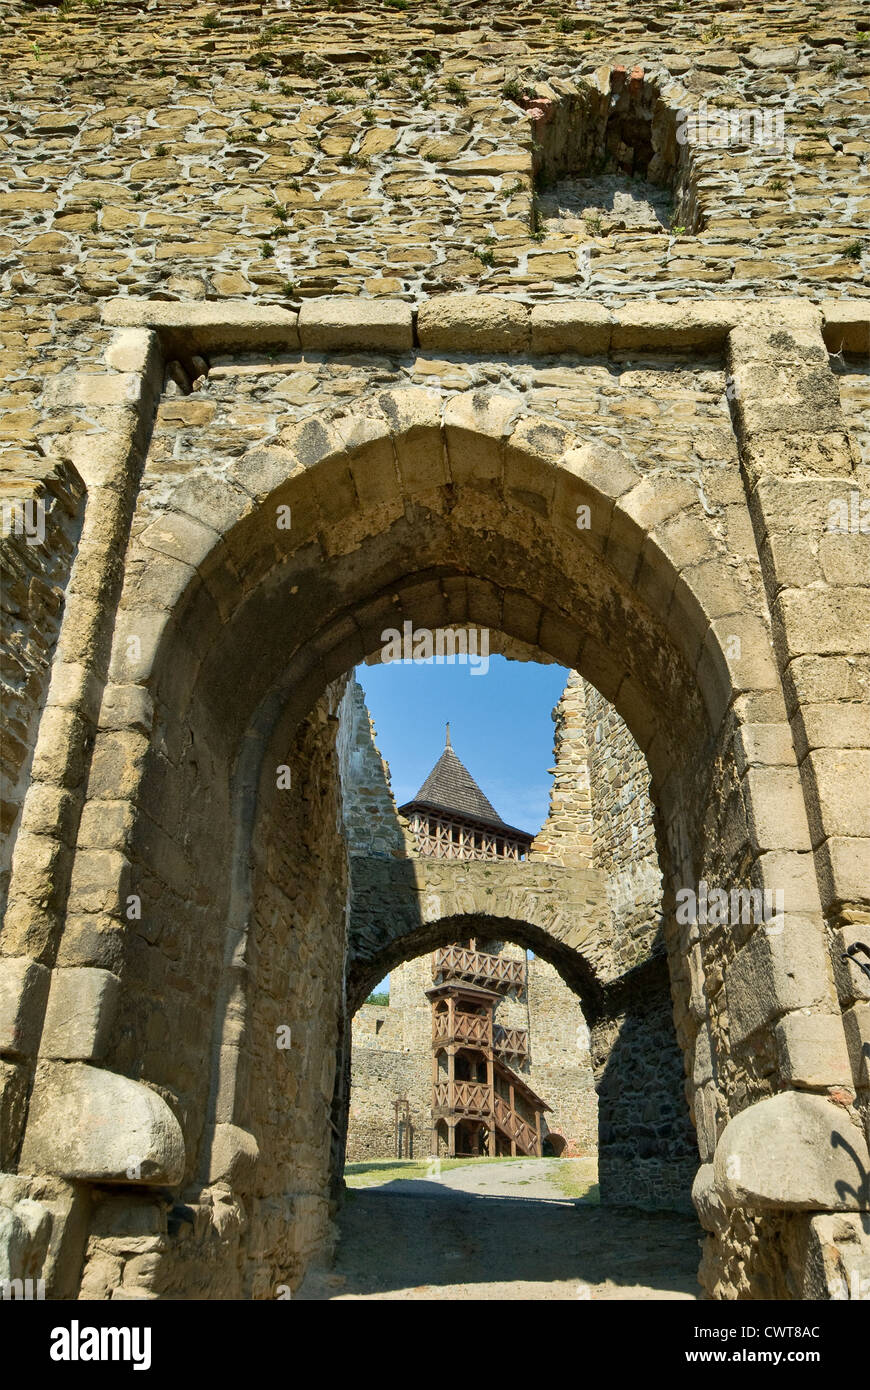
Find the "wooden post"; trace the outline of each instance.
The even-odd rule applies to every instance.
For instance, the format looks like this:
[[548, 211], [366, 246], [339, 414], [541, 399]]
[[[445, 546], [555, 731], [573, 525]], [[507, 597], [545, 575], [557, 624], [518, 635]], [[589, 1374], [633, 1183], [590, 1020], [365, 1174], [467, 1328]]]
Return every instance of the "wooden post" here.
[[486, 1058], [487, 1062], [487, 1076], [489, 1115], [489, 1125], [488, 1152], [491, 1157], [496, 1157], [495, 1098], [494, 1071], [494, 1006], [489, 1006], [488, 1011], [488, 1030]]
[[537, 1152], [536, 1156], [541, 1157], [542, 1155], [542, 1143], [541, 1120], [541, 1111], [536, 1109], [535, 1113], [537, 1137]]
[[[515, 1117], [515, 1090], [512, 1081], [510, 1084], [510, 1108], [512, 1117]], [[511, 1156], [516, 1156], [516, 1141], [512, 1134], [511, 1139]]]
[[[434, 1112], [436, 1105], [436, 1089], [438, 1074], [438, 1054], [436, 1049], [433, 1045], [432, 1056], [432, 1118], [430, 1150], [433, 1157], [437, 1157], [438, 1150], [437, 1129], [437, 1122]], [[435, 1005], [433, 1001], [433, 1031], [434, 1029]]]

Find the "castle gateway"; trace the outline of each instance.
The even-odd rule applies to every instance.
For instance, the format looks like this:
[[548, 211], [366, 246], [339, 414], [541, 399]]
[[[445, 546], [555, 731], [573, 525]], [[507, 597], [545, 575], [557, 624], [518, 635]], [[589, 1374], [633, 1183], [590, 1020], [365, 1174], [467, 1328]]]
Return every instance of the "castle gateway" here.
[[[384, 975], [426, 957], [427, 1008], [412, 1006], [436, 1072], [426, 1093], [396, 1075], [395, 1094], [447, 1150], [544, 1146], [550, 1130], [580, 1145], [595, 1110], [602, 1204], [692, 1203], [705, 1232], [699, 1279], [711, 1299], [833, 1299], [869, 1278], [870, 538], [859, 523], [869, 496], [866, 29], [845, 6], [611, 3], [555, 15], [537, 6], [300, 4], [0, 6], [5, 85], [0, 180], [3, 407], [3, 694], [0, 976], [0, 1278], [44, 1280], [47, 1299], [272, 1299], [295, 1290], [334, 1239], [352, 1094], [351, 1021]], [[411, 808], [417, 829], [397, 816], [384, 781], [360, 781], [374, 755], [351, 673], [403, 629], [487, 631], [490, 652], [576, 672], [560, 704], [550, 820], [522, 857], [515, 832], [475, 813], [461, 820], [460, 857], [423, 852], [456, 826], [456, 805]], [[563, 1071], [536, 1051], [534, 1000], [566, 988], [590, 1036]], [[771, 920], [677, 920], [678, 894], [757, 889], [783, 905]]]

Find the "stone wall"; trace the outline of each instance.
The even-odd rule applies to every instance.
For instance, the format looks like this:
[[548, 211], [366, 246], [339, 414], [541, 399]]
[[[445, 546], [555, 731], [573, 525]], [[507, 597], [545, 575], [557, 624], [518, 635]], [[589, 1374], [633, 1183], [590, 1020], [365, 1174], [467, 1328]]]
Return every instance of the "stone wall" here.
[[[103, 1298], [120, 1286], [129, 1297], [261, 1298], [274, 1298], [279, 1283], [295, 1289], [312, 1257], [329, 1249], [331, 1232], [328, 1190], [331, 1149], [330, 1111], [335, 1083], [347, 888], [335, 737], [343, 687], [330, 690], [295, 737], [288, 757], [295, 774], [290, 786], [276, 787], [276, 759], [266, 752], [253, 848], [251, 887], [252, 920], [247, 950], [249, 983], [230, 990], [231, 1027], [204, 1049], [192, 1007], [188, 1011], [189, 1028], [213, 1074], [208, 1121], [194, 1172], [176, 1205], [101, 1193], [91, 1216], [82, 1287], [84, 1297]], [[167, 1022], [158, 1033], [179, 1038], [184, 1030]], [[178, 1097], [166, 1089], [171, 1105], [184, 1116]], [[287, 749], [279, 738], [273, 749]]]
[[587, 740], [585, 682], [573, 671], [552, 714], [555, 727], [553, 780], [547, 819], [531, 845], [529, 855], [531, 860], [540, 858], [549, 862], [586, 867], [593, 861], [595, 824], [590, 783], [589, 764], [590, 749]]
[[431, 1151], [432, 1119], [431, 1007], [423, 992], [431, 985], [431, 959], [428, 955], [404, 963], [391, 972], [389, 1006], [363, 1005], [354, 1016], [350, 1106], [347, 1139], [347, 1161], [352, 1162], [390, 1158], [396, 1154], [394, 1100], [405, 1097], [410, 1101], [411, 1137], [411, 1158], [427, 1159]]
[[0, 912], [5, 909], [12, 852], [28, 778], [40, 775], [31, 768], [39, 721], [46, 696], [53, 654], [59, 632], [65, 594], [82, 520], [85, 491], [80, 477], [70, 465], [46, 462], [40, 475], [21, 478], [13, 468], [0, 472], [0, 598], [3, 612], [2, 655], [0, 686], [4, 723], [0, 751]]
[[[12, 802], [31, 754], [42, 775], [30, 780], [17, 829], [0, 952], [1, 1138], [16, 1203], [32, 1191], [54, 1214], [47, 1260], [69, 1259], [54, 1288], [78, 1289], [83, 1211], [110, 1177], [130, 1191], [93, 1239], [164, 1238], [142, 1214], [206, 1181], [207, 1136], [233, 1070], [249, 941], [252, 845], [289, 867], [255, 814], [264, 757], [274, 770], [331, 684], [376, 649], [385, 618], [488, 625], [505, 651], [577, 668], [617, 709], [649, 765], [663, 888], [663, 938], [702, 1165], [694, 1192], [709, 1236], [704, 1285], [724, 1297], [805, 1296], [851, 1260], [858, 1226], [835, 1220], [838, 1185], [855, 1186], [833, 1134], [867, 1160], [866, 977], [842, 952], [868, 934], [867, 534], [831, 534], [830, 505], [870, 487], [861, 403], [866, 359], [867, 103], [858, 20], [843, 8], [697, 5], [662, 16], [649, 4], [556, 17], [527, 2], [508, 16], [477, 0], [458, 13], [248, 5], [227, 14], [170, 1], [144, 13], [125, 4], [1, 6], [0, 48], [7, 77], [0, 154], [0, 314], [6, 467], [26, 495], [56, 466], [77, 470], [88, 494], [41, 719], [43, 639], [31, 639], [33, 683]], [[546, 943], [594, 1024], [630, 1015], [635, 996], [622, 998], [601, 872], [533, 861], [501, 886], [448, 873], [427, 886], [409, 860], [366, 859], [346, 974], [351, 994], [410, 945], [428, 951], [445, 925], [426, 905], [431, 890], [466, 924], [498, 914], [528, 924], [525, 947]], [[676, 922], [676, 893], [702, 880], [785, 891], [784, 930]], [[236, 1219], [253, 1191], [251, 1133], [221, 1109], [230, 1196], [195, 1216], [195, 1240], [226, 1233], [217, 1264], [242, 1272]], [[150, 1116], [148, 1166], [129, 1179], [122, 1124], [103, 1148], [57, 1120], [73, 1094], [104, 1105], [121, 1091], [130, 1103], [114, 1113]], [[323, 997], [333, 1001], [312, 1056], [335, 1035], [344, 1077], [344, 920], [329, 894], [312, 908], [324, 951]], [[784, 118], [783, 141], [699, 139], [684, 159], [674, 147], [679, 114], [698, 120], [707, 109]], [[66, 541], [33, 579], [53, 593], [67, 570]], [[399, 926], [376, 917], [374, 893], [398, 884]], [[265, 1292], [278, 1243], [266, 1219], [258, 1226]], [[337, 769], [332, 767], [335, 825], [321, 822], [322, 843], [339, 856]], [[328, 1065], [317, 1082], [305, 1072], [306, 1103], [320, 1115]], [[826, 1210], [806, 1216], [810, 1174]], [[288, 506], [293, 528], [278, 532], [275, 508]], [[130, 1276], [151, 1279], [151, 1248]], [[544, 906], [569, 885], [555, 918]]]
[[566, 1156], [595, 1156], [598, 1151], [598, 1104], [590, 1056], [590, 1034], [578, 998], [564, 983], [553, 966], [539, 956], [528, 961], [527, 1003], [531, 1049], [527, 1078], [530, 1085], [552, 1108], [544, 1117], [544, 1134], [555, 1134], [565, 1141]]
[[[698, 1158], [686, 1098], [692, 1103], [695, 1082], [706, 1079], [700, 1071], [684, 1085], [684, 1069], [674, 1029], [674, 1004], [681, 1009], [679, 993], [672, 1003], [668, 980], [663, 972], [662, 879], [658, 861], [648, 764], [622, 718], [594, 687], [573, 673], [553, 713], [555, 732], [553, 786], [549, 816], [533, 845], [532, 857], [552, 862], [594, 865], [606, 887], [608, 956], [603, 1003], [593, 1018], [592, 1051], [597, 1107], [593, 1146], [598, 1154], [601, 1198], [605, 1203], [687, 1209]], [[553, 969], [536, 961], [547, 977]]]
[[348, 682], [339, 713], [338, 753], [342, 788], [342, 812], [346, 841], [350, 855], [364, 855], [377, 857], [404, 856], [410, 847], [412, 839], [397, 811], [390, 783], [388, 766], [380, 756], [375, 743], [375, 728], [365, 705], [363, 689], [352, 677]]
[[596, 1023], [592, 1031], [592, 1056], [598, 1100], [599, 1138], [599, 1180], [602, 1203], [690, 1211], [692, 1186], [698, 1167], [698, 1149], [684, 1092], [684, 1061], [674, 1033], [673, 1006], [664, 961], [653, 961], [635, 977], [630, 976], [611, 1002], [607, 1016]]
[[[2, 7], [2, 53], [9, 84], [4, 136], [17, 153], [3, 170], [4, 255], [15, 255], [3, 311], [10, 441], [35, 441], [41, 378], [76, 355], [95, 357], [94, 306], [121, 283], [129, 293], [198, 298], [256, 297], [272, 304], [316, 294], [429, 294], [460, 288], [546, 295], [561, 287], [608, 302], [631, 294], [755, 296], [765, 285], [822, 295], [860, 290], [866, 206], [848, 192], [860, 184], [867, 113], [853, 13], [837, 7], [822, 17], [811, 3], [737, 10], [710, 3], [662, 19], [653, 6], [604, 8], [570, 18], [567, 26], [526, 2], [508, 18], [485, 0], [446, 20], [432, 4], [397, 14], [362, 2], [350, 15], [311, 2], [291, 14], [277, 0], [224, 13], [175, 2], [145, 15], [122, 4], [54, 6]], [[555, 130], [577, 157], [568, 162], [588, 174], [608, 142], [599, 111], [629, 105], [644, 114], [635, 132], [620, 132], [620, 144], [633, 151], [656, 136], [663, 158], [645, 174], [666, 186], [677, 111], [696, 112], [703, 101], [712, 111], [785, 113], [785, 141], [768, 149], [703, 143], [690, 151], [697, 220], [680, 208], [673, 223], [634, 226], [604, 210], [577, 228], [535, 227], [535, 172]], [[578, 252], [589, 250], [591, 275], [578, 264]], [[625, 153], [610, 148], [618, 169], [627, 168]]]
[[661, 949], [662, 877], [658, 861], [649, 768], [638, 745], [614, 708], [592, 686], [586, 686], [586, 718], [590, 752], [591, 793], [595, 809], [593, 861], [605, 875], [617, 957], [622, 969], [627, 970], [647, 959], [652, 950]]

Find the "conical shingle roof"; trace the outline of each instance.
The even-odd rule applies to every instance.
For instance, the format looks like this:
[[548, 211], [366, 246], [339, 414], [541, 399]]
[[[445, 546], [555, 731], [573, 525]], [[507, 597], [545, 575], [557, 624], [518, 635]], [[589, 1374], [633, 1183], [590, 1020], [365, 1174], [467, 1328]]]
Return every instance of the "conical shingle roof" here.
[[413, 799], [414, 803], [420, 803], [497, 826], [505, 825], [468, 770], [457, 756], [448, 742], [440, 758]]
[[414, 798], [397, 809], [404, 814], [416, 808], [427, 808], [458, 818], [463, 818], [484, 826], [489, 826], [530, 843], [534, 836], [503, 821], [452, 748], [448, 723], [444, 751]]

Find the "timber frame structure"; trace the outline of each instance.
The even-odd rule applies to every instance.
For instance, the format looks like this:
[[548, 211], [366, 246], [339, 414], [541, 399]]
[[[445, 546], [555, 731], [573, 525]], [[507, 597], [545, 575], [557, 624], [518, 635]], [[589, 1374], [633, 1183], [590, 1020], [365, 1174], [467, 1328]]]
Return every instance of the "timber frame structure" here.
[[[501, 968], [508, 964], [522, 968], [522, 964], [477, 951], [473, 938], [467, 948], [448, 947], [433, 954], [433, 976], [437, 983], [427, 994], [432, 1004], [433, 1156], [441, 1153], [441, 1141], [446, 1139], [446, 1155], [470, 1154], [543, 1156], [541, 1116], [551, 1108], [506, 1063], [505, 1056], [524, 1057], [527, 1053], [527, 1031], [501, 1028], [494, 1021], [494, 1010], [500, 993], [518, 982]], [[466, 975], [473, 972], [474, 978], [488, 978], [490, 988], [466, 983]], [[463, 970], [463, 961], [468, 961], [469, 971]]]

